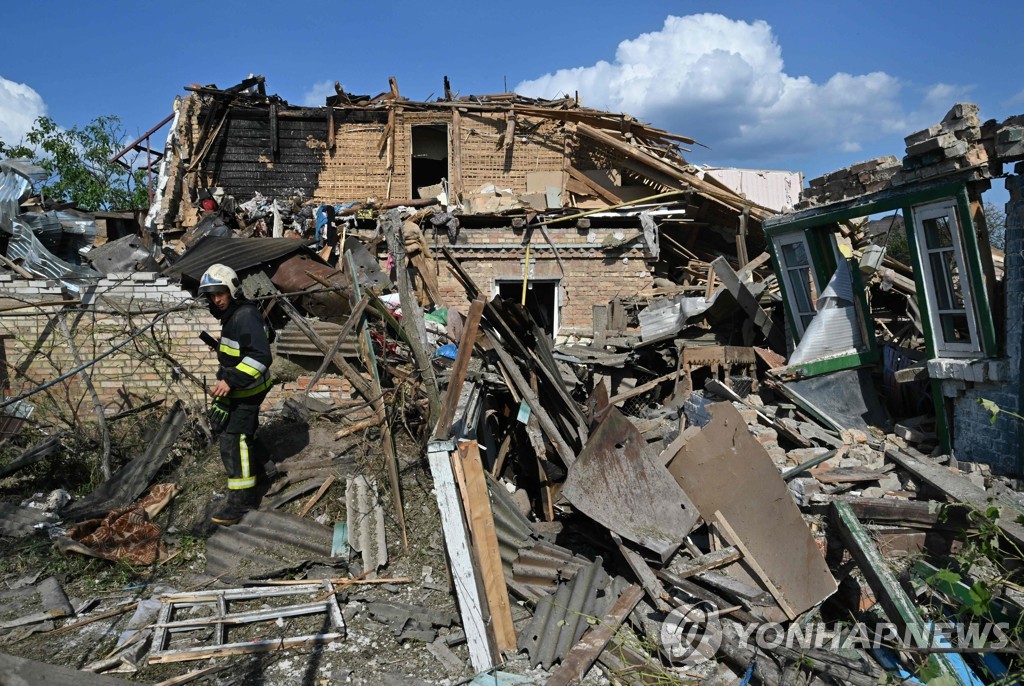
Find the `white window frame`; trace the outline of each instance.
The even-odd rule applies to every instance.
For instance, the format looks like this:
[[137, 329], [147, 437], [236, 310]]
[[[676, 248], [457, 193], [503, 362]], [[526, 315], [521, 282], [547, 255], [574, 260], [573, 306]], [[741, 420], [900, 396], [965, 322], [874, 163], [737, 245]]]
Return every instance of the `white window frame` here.
[[[549, 283], [555, 285], [554, 294], [554, 315], [552, 324], [553, 330], [552, 337], [558, 336], [561, 324], [561, 309], [563, 302], [562, 291], [563, 287], [561, 278], [530, 278], [528, 282], [528, 286], [533, 283]], [[516, 284], [521, 287], [523, 281], [522, 277], [496, 277], [493, 282], [492, 287], [492, 298], [496, 296], [500, 295], [500, 284]], [[521, 302], [517, 296], [516, 303]]]
[[786, 287], [784, 291], [790, 307], [798, 337], [802, 337], [806, 329], [802, 317], [812, 313], [799, 311], [795, 294], [798, 287], [803, 288], [792, 282], [790, 268], [786, 261], [783, 246], [802, 244], [807, 260], [807, 266], [816, 292], [810, 294], [812, 311], [816, 314], [816, 302], [822, 291], [806, 236], [802, 230], [778, 236], [772, 240], [776, 247], [776, 252]]
[[[971, 357], [982, 353], [982, 345], [974, 300], [974, 292], [970, 277], [971, 273], [964, 256], [963, 243], [963, 228], [959, 214], [958, 205], [955, 199], [946, 199], [941, 201], [912, 207], [912, 211], [918, 258], [922, 268], [925, 287], [923, 295], [928, 309], [934, 348], [938, 357]], [[952, 246], [960, 276], [960, 285], [970, 337], [970, 343], [947, 343], [943, 337], [940, 315], [957, 312], [961, 310], [940, 311], [935, 296], [936, 281], [929, 258], [932, 253], [949, 251], [947, 249], [929, 249], [925, 240], [924, 221], [944, 217], [950, 219]]]

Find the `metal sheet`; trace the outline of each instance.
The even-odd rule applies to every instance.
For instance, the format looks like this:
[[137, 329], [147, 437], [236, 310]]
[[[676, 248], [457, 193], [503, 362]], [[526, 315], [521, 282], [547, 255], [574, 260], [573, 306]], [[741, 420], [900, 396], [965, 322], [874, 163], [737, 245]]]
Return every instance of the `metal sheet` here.
[[677, 549], [697, 521], [698, 512], [686, 494], [672, 478], [637, 428], [617, 409], [612, 407], [592, 433], [584, 449], [570, 469], [562, 493], [573, 506], [602, 525], [654, 552], [664, 561]]
[[61, 280], [72, 290], [77, 292], [80, 288], [76, 281], [99, 278], [101, 274], [87, 267], [71, 265], [52, 254], [36, 237], [29, 226], [19, 219], [14, 219], [11, 223], [12, 236], [9, 241], [7, 249], [7, 258], [21, 262], [23, 267], [34, 274], [44, 278], [51, 278]]
[[167, 269], [165, 273], [171, 276], [187, 277], [197, 283], [208, 266], [217, 263], [224, 264], [239, 272], [301, 251], [310, 255], [314, 254], [306, 246], [307, 242], [301, 239], [281, 238], [224, 238], [208, 237], [199, 241], [176, 262]]
[[137, 270], [152, 271], [157, 271], [159, 267], [147, 248], [143, 245], [141, 237], [137, 235], [129, 235], [106, 243], [89, 251], [85, 257], [96, 270], [104, 274], [115, 272], [128, 272]]
[[364, 475], [348, 479], [345, 493], [349, 546], [362, 554], [363, 572], [374, 572], [387, 563], [388, 555], [386, 541], [383, 509], [375, 484], [370, 482]]
[[207, 541], [206, 555], [207, 561], [205, 573], [228, 582], [269, 578], [301, 567], [308, 563], [330, 564], [335, 560], [330, 556], [333, 530], [316, 522], [290, 514], [273, 511], [256, 510], [249, 512], [236, 526], [222, 527]]
[[176, 440], [187, 419], [182, 403], [178, 400], [167, 413], [155, 438], [151, 441], [144, 454], [134, 459], [116, 472], [113, 476], [88, 495], [74, 503], [60, 515], [66, 519], [72, 521], [80, 521], [103, 516], [113, 510], [130, 504], [143, 493], [163, 465], [170, 447]]
[[532, 620], [519, 635], [518, 648], [529, 652], [531, 666], [542, 665], [546, 670], [555, 662], [561, 660], [579, 640], [589, 625], [587, 617], [601, 618], [612, 604], [612, 598], [607, 592], [611, 580], [602, 568], [603, 559], [599, 557], [591, 564], [579, 571], [571, 581], [560, 584], [555, 592], [538, 600]]
[[[325, 356], [322, 351], [312, 343], [303, 331], [289, 321], [286, 325], [276, 330], [275, 354], [290, 356], [306, 356], [321, 359]], [[310, 324], [319, 335], [328, 342], [333, 343], [342, 329], [342, 325], [318, 320], [310, 320]], [[355, 335], [351, 335], [343, 344], [340, 353], [347, 358], [358, 358], [357, 340]]]
[[792, 208], [799, 201], [803, 180], [803, 173], [778, 170], [764, 170], [721, 168], [705, 169], [706, 174], [720, 181], [727, 186], [756, 204], [781, 212]]
[[875, 391], [870, 368], [859, 368], [839, 371], [819, 376], [783, 383], [776, 386], [783, 394], [821, 421], [841, 432], [846, 429], [856, 429], [867, 431], [873, 426], [885, 428], [890, 424], [890, 420]]

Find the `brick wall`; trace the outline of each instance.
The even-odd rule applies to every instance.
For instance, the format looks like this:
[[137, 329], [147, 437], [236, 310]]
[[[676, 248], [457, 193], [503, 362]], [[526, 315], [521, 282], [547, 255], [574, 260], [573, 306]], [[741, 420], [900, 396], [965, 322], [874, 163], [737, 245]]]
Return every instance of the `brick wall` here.
[[[563, 274], [550, 246], [538, 232], [533, 235], [530, 256], [530, 276], [534, 279], [558, 279], [561, 287], [560, 332], [565, 334], [575, 330], [592, 330], [592, 305], [605, 305], [616, 296], [630, 296], [651, 284], [653, 263], [644, 249], [642, 238], [628, 241], [624, 246], [612, 249], [603, 247], [606, 243], [621, 240], [639, 233], [639, 229], [588, 229], [550, 227], [548, 231], [566, 270]], [[452, 251], [480, 289], [490, 298], [495, 293], [495, 282], [501, 280], [522, 281], [526, 253], [523, 229], [501, 227], [488, 229], [462, 229]], [[443, 268], [439, 278], [439, 287], [447, 303], [465, 312], [467, 301], [464, 288]]]
[[943, 392], [954, 398], [954, 451], [959, 460], [989, 463], [997, 473], [1016, 474], [1024, 441], [1024, 422], [1003, 414], [998, 415], [994, 424], [990, 420], [990, 415], [977, 402], [980, 397], [990, 400], [1006, 410], [1023, 414], [1021, 402], [1021, 356], [1024, 333], [1024, 195], [1024, 175], [1008, 176], [1005, 183], [1011, 197], [1006, 206], [1006, 239], [1005, 256], [1006, 311], [1005, 316], [1007, 350], [1006, 379], [993, 383], [967, 384], [961, 381], [952, 380], [943, 382]]
[[[220, 326], [204, 306], [196, 306], [164, 316], [151, 330], [88, 369], [106, 412], [112, 414], [155, 398], [181, 399], [195, 409], [204, 403], [203, 391], [182, 372], [187, 371], [213, 386], [217, 365], [212, 351], [197, 338], [203, 329], [219, 336]], [[85, 309], [70, 309], [66, 320], [82, 360], [89, 361], [130, 337], [131, 330], [147, 326], [165, 309], [189, 303], [191, 295], [172, 282], [154, 273], [136, 273], [129, 275], [111, 275], [83, 288], [81, 296]], [[10, 380], [8, 395], [18, 395], [77, 367], [65, 335], [57, 328], [44, 339], [36, 355], [31, 352], [58, 308], [44, 304], [62, 301], [61, 285], [55, 281], [22, 279], [0, 274], [0, 310], [24, 304], [39, 305], [0, 313], [0, 332], [5, 335], [4, 345]], [[93, 414], [92, 401], [80, 374], [28, 399], [44, 417], [53, 412], [87, 418]], [[263, 407], [274, 407], [285, 398], [305, 389], [311, 377], [307, 375], [275, 384]], [[324, 400], [339, 400], [350, 397], [348, 383], [333, 375], [326, 375], [313, 390]], [[23, 377], [14, 370], [28, 363]]]

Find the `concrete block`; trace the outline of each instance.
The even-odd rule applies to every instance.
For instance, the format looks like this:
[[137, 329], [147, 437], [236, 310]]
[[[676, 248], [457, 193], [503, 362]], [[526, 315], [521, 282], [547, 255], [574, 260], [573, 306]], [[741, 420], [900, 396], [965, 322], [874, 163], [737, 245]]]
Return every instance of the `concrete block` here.
[[954, 146], [958, 141], [952, 133], [943, 133], [935, 137], [929, 138], [906, 148], [906, 155], [911, 157], [925, 154], [929, 152]]
[[905, 138], [905, 145], [908, 147], [918, 144], [926, 140], [934, 137], [940, 134], [942, 130], [941, 126], [937, 125], [932, 125], [926, 129], [913, 133]]

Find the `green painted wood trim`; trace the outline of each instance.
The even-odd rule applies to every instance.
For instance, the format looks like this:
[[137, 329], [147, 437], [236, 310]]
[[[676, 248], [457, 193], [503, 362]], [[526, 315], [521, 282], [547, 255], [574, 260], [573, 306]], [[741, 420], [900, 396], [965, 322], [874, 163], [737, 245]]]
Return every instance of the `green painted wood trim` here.
[[763, 220], [762, 227], [767, 238], [799, 229], [844, 221], [892, 210], [914, 204], [919, 204], [946, 197], [953, 197], [961, 190], [965, 189], [968, 179], [942, 181], [932, 184], [892, 189], [842, 202], [785, 215], [779, 215]]
[[873, 365], [879, 361], [879, 354], [877, 348], [876, 350], [840, 356], [789, 366], [776, 370], [776, 373], [784, 373], [796, 372], [803, 378], [809, 378], [838, 371]]
[[970, 200], [965, 187], [956, 195], [957, 209], [961, 216], [961, 227], [964, 257], [969, 276], [981, 340], [982, 353], [989, 358], [998, 354], [995, 326], [991, 310], [991, 304], [988, 297], [988, 290], [985, 286], [978, 242], [970, 206]]
[[[884, 610], [888, 619], [910, 634], [918, 645], [929, 645], [930, 633], [913, 600], [906, 594], [895, 575], [891, 572], [885, 560], [867, 531], [858, 519], [848, 503], [833, 502], [832, 518], [848, 551], [857, 563]], [[952, 684], [964, 684], [948, 656], [941, 654], [929, 654], [926, 662]]]

